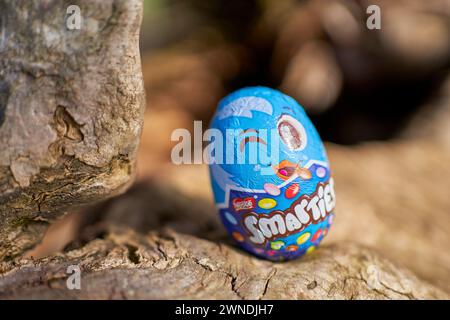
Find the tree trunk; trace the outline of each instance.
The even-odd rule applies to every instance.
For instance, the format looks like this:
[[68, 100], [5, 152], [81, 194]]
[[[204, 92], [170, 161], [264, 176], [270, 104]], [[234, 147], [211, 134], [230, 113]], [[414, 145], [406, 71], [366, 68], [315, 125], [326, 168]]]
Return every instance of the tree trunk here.
[[[143, 119], [144, 97], [139, 52], [139, 31], [142, 13], [142, 0], [136, 0], [24, 1], [0, 0], [0, 232], [0, 261], [12, 259], [39, 242], [48, 225], [69, 208], [109, 197], [122, 191], [129, 183], [134, 170], [134, 161]], [[72, 12], [67, 10], [71, 4], [77, 4], [81, 11], [81, 28], [72, 30], [68, 26]]]

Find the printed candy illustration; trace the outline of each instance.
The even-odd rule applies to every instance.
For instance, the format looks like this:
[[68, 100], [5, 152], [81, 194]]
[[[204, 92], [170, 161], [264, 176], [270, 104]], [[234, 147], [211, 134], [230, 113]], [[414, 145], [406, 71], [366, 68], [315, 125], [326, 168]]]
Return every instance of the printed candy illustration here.
[[219, 130], [225, 141], [213, 141], [215, 153], [210, 162], [211, 181], [216, 203], [222, 220], [229, 233], [242, 248], [258, 256], [272, 260], [283, 260], [295, 258], [313, 250], [327, 233], [332, 222], [335, 203], [334, 183], [330, 173], [329, 164], [323, 144], [315, 128], [300, 105], [292, 98], [278, 91], [263, 87], [253, 87], [242, 89], [231, 94], [221, 101], [211, 123], [211, 129]]

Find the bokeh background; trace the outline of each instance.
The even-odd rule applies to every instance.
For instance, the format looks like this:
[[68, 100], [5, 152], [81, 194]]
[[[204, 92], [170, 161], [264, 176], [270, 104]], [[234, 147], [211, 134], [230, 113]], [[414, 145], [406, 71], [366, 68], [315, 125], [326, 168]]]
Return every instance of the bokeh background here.
[[[261, 85], [277, 88], [297, 99], [306, 110], [324, 140], [340, 144], [356, 144], [366, 141], [392, 139], [400, 135], [415, 113], [434, 97], [448, 76], [450, 44], [449, 22], [450, 4], [444, 0], [395, 0], [391, 1], [319, 0], [306, 1], [288, 0], [206, 1], [146, 0], [144, 20], [141, 33], [142, 60], [148, 108], [142, 148], [151, 151], [142, 156], [149, 162], [169, 161], [171, 145], [167, 138], [175, 127], [192, 128], [193, 120], [203, 120], [206, 127], [220, 98], [232, 91], [244, 86]], [[372, 3], [381, 7], [382, 30], [368, 30], [366, 26], [366, 9]], [[161, 139], [145, 139], [156, 135]]]
[[[244, 0], [240, 1], [200, 0], [145, 0], [145, 11], [141, 34], [141, 55], [147, 103], [147, 108], [138, 159], [136, 183], [125, 195], [90, 208], [71, 213], [50, 228], [42, 244], [30, 252], [30, 256], [41, 257], [62, 249], [75, 241], [89, 241], [93, 236], [92, 225], [106, 215], [112, 220], [123, 222], [141, 232], [166, 227], [205, 238], [226, 237], [214, 209], [206, 166], [174, 166], [170, 160], [171, 150], [175, 143], [170, 141], [171, 132], [177, 128], [192, 129], [194, 120], [202, 120], [205, 130], [219, 100], [228, 93], [244, 86], [262, 85], [277, 88], [297, 99], [302, 104], [332, 153], [332, 167], [336, 164], [338, 208], [335, 237], [332, 230], [330, 238], [339, 241], [355, 240], [383, 251], [391, 258], [405, 264], [421, 276], [446, 290], [450, 290], [450, 201], [446, 195], [450, 189], [450, 172], [446, 163], [450, 148], [450, 2], [446, 0], [284, 0]], [[367, 30], [366, 25], [366, 9], [371, 3], [381, 6], [381, 30]], [[388, 193], [397, 195], [385, 203], [382, 197]], [[377, 181], [387, 182], [380, 192], [377, 188]], [[403, 145], [411, 136], [418, 141]], [[402, 191], [411, 193], [404, 198]]]
[[[249, 85], [263, 85], [279, 88], [295, 98], [305, 107], [324, 139], [341, 144], [352, 144], [368, 140], [381, 140], [395, 137], [415, 111], [429, 99], [446, 76], [449, 64], [450, 35], [449, 28], [449, 1], [398, 0], [388, 1], [345, 1], [329, 0], [295, 1], [256, 0], [252, 1], [146, 0], [145, 17], [142, 29], [142, 59], [149, 108], [156, 114], [176, 110], [183, 117], [208, 121], [218, 100], [230, 91]], [[378, 4], [382, 9], [382, 30], [368, 30], [366, 26], [366, 8], [371, 4]]]

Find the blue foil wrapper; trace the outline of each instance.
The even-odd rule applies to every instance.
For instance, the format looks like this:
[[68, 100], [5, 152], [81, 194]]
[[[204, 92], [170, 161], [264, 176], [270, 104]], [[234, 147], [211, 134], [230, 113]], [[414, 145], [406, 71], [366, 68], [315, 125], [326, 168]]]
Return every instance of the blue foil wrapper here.
[[335, 203], [334, 183], [330, 173], [329, 164], [323, 144], [315, 128], [301, 106], [292, 98], [276, 90], [263, 87], [252, 87], [239, 90], [225, 97], [219, 104], [210, 126], [213, 131], [211, 144], [214, 149], [210, 159], [210, 176], [216, 204], [222, 221], [228, 232], [237, 243], [245, 250], [260, 257], [277, 261], [295, 258], [314, 250], [327, 233], [332, 222]]

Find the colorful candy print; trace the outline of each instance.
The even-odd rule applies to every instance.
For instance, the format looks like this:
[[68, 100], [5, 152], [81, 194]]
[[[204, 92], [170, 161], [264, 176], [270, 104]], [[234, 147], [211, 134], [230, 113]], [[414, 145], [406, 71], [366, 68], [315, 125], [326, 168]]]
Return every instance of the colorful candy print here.
[[270, 183], [266, 183], [265, 185], [264, 183], [264, 190], [269, 194], [273, 196], [277, 196], [280, 195], [281, 192], [279, 188], [274, 184]]
[[[227, 96], [220, 102], [216, 112], [211, 121], [210, 127], [221, 134], [212, 139], [213, 149], [223, 156], [221, 160], [210, 162], [211, 183], [215, 201], [227, 231], [240, 247], [257, 256], [276, 261], [296, 258], [315, 249], [328, 231], [333, 219], [335, 203], [334, 181], [330, 174], [330, 168], [325, 149], [317, 132], [301, 106], [292, 98], [285, 95], [278, 91], [263, 87], [243, 88]], [[215, 144], [219, 136], [226, 137], [228, 130], [237, 133], [234, 145]], [[255, 155], [253, 162], [229, 162], [230, 159], [248, 159]]]
[[286, 247], [286, 251], [289, 252], [296, 252], [298, 250], [298, 246], [296, 245], [290, 245]]
[[302, 234], [297, 238], [297, 244], [300, 245], [304, 244], [305, 243], [308, 241], [311, 235], [309, 232], [306, 232]]
[[329, 216], [328, 220], [328, 224], [331, 226], [333, 224], [334, 220], [334, 215], [333, 214]]
[[313, 236], [311, 240], [311, 242], [316, 242], [318, 239], [319, 241], [319, 239], [322, 234], [322, 229], [318, 229]]
[[282, 241], [278, 240], [279, 241], [274, 241], [270, 243], [270, 245], [271, 249], [275, 250], [279, 250], [286, 244]]
[[291, 199], [295, 197], [299, 192], [300, 191], [300, 187], [299, 184], [294, 183], [287, 188], [285, 192], [285, 197], [289, 199]]
[[325, 177], [326, 173], [326, 169], [322, 167], [320, 167], [316, 169], [316, 175], [320, 178], [321, 178]]
[[233, 215], [228, 212], [224, 212], [226, 213], [224, 214], [226, 219], [232, 224], [235, 225], [239, 224], [238, 223], [236, 219]]
[[263, 209], [271, 209], [275, 207], [277, 203], [274, 199], [270, 198], [264, 198], [258, 201], [258, 206]]
[[308, 254], [312, 253], [316, 248], [315, 246], [312, 246], [308, 248], [306, 252]]
[[235, 231], [235, 232], [232, 233], [232, 237], [237, 241], [239, 242], [243, 242], [244, 240], [244, 238], [241, 233]]
[[308, 180], [312, 178], [312, 175], [310, 171], [306, 168], [298, 168], [297, 171], [296, 171], [300, 178], [305, 179], [303, 180]]

